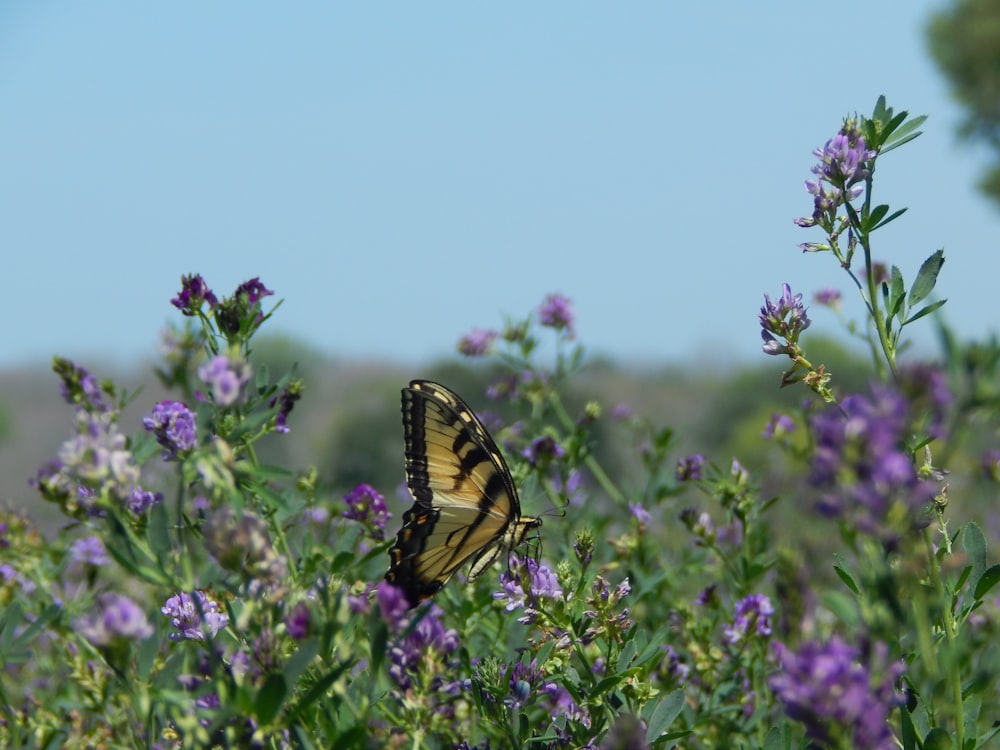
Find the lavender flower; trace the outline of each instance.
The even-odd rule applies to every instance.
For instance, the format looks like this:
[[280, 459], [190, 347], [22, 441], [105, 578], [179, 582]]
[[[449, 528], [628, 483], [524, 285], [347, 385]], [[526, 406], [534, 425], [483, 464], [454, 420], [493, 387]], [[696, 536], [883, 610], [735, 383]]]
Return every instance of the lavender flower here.
[[439, 660], [458, 649], [459, 642], [456, 630], [445, 628], [439, 619], [444, 612], [435, 605], [411, 610], [402, 590], [386, 582], [381, 582], [378, 586], [376, 593], [380, 611], [389, 628], [392, 638], [389, 649], [390, 675], [402, 691], [409, 689], [413, 685], [412, 676], [419, 670], [429, 670], [428, 677], [437, 678], [440, 687], [440, 674], [433, 673], [445, 671]]
[[381, 540], [385, 538], [385, 527], [387, 522], [391, 517], [382, 495], [370, 485], [363, 483], [358, 485], [349, 493], [343, 497], [348, 508], [343, 512], [343, 517], [361, 522], [374, 538]]
[[120, 641], [148, 638], [154, 632], [146, 617], [145, 612], [128, 596], [112, 593], [104, 593], [97, 598], [95, 611], [78, 619], [75, 624], [79, 632], [94, 645], [100, 647], [109, 647]]
[[863, 191], [863, 182], [870, 174], [868, 162], [877, 156], [877, 152], [869, 149], [854, 120], [847, 120], [835, 137], [829, 140], [824, 146], [813, 151], [820, 162], [810, 169], [817, 179], [806, 181], [805, 186], [807, 191], [814, 196], [814, 210], [811, 217], [797, 219], [795, 223], [803, 227], [819, 225], [832, 230], [838, 207], [859, 197]]
[[[889, 519], [902, 517], [908, 528], [920, 528], [927, 520], [918, 516], [917, 511], [937, 494], [935, 482], [920, 479], [909, 455], [901, 448], [908, 434], [906, 402], [900, 394], [886, 386], [873, 386], [871, 397], [851, 395], [843, 399], [839, 408], [829, 408], [815, 415], [811, 422], [816, 444], [809, 482], [822, 492], [817, 508], [825, 515], [843, 519], [865, 533], [877, 535], [887, 543], [892, 543], [903, 529], [889, 527]], [[906, 511], [902, 514], [889, 512], [898, 504]]]
[[553, 437], [549, 435], [544, 435], [534, 439], [531, 443], [522, 450], [522, 456], [526, 459], [532, 467], [543, 466], [547, 466], [551, 461], [560, 459], [565, 456], [565, 451]]
[[207, 550], [224, 569], [241, 572], [244, 576], [275, 585], [282, 585], [287, 577], [288, 569], [286, 559], [275, 550], [271, 543], [267, 522], [245, 508], [240, 514], [229, 506], [222, 506], [207, 519], [204, 525], [204, 542]]
[[304, 640], [309, 634], [311, 626], [311, 613], [308, 606], [303, 602], [298, 602], [287, 615], [285, 620], [286, 630], [289, 636], [296, 640]]
[[947, 420], [954, 400], [946, 375], [941, 368], [927, 363], [913, 363], [900, 368], [898, 382], [901, 393], [906, 397], [913, 412], [926, 414], [925, 428], [929, 436], [936, 439], [944, 438]]
[[637, 502], [629, 502], [629, 512], [638, 522], [640, 526], [643, 526], [651, 521], [652, 517], [650, 513], [645, 509], [641, 503]]
[[505, 610], [509, 612], [519, 609], [525, 609], [525, 614], [517, 620], [522, 623], [531, 623], [538, 614], [543, 599], [557, 600], [565, 596], [554, 571], [546, 565], [531, 558], [520, 558], [512, 555], [512, 565], [501, 574], [501, 590], [493, 593], [493, 598], [504, 602]]
[[[785, 283], [782, 287], [782, 295], [775, 302], [765, 293], [765, 303], [761, 308], [759, 318], [762, 329], [761, 335], [764, 342], [763, 351], [770, 355], [788, 354], [793, 357], [797, 352], [797, 342], [801, 333], [808, 328], [811, 322], [802, 303], [802, 294], [792, 294], [789, 284]], [[786, 340], [785, 345], [778, 341], [776, 336]]]
[[675, 476], [678, 481], [682, 481], [697, 480], [702, 478], [702, 471], [705, 461], [704, 457], [700, 454], [693, 454], [679, 460], [675, 472]]
[[174, 460], [182, 453], [189, 451], [197, 445], [197, 428], [195, 415], [183, 402], [171, 400], [164, 400], [155, 405], [150, 416], [143, 418], [143, 424], [146, 430], [152, 432], [160, 446], [164, 448], [162, 456], [165, 460]]
[[227, 356], [221, 354], [214, 357], [198, 369], [198, 376], [210, 387], [214, 401], [221, 406], [228, 406], [236, 402], [240, 395], [242, 389], [250, 379], [251, 372], [250, 366], [239, 358], [232, 360]]
[[590, 716], [577, 703], [566, 687], [553, 682], [544, 684], [540, 691], [548, 697], [550, 708], [550, 714], [553, 720], [564, 716], [571, 721], [579, 722], [588, 727], [590, 726]]
[[770, 618], [774, 613], [774, 609], [768, 597], [760, 594], [750, 594], [737, 604], [733, 623], [724, 629], [724, 634], [727, 642], [733, 645], [743, 643], [752, 627], [756, 634], [765, 637], [771, 635], [772, 631]]
[[207, 634], [214, 639], [219, 630], [227, 626], [229, 621], [228, 615], [221, 611], [218, 603], [209, 598], [203, 591], [195, 591], [195, 598], [185, 592], [170, 597], [161, 609], [162, 613], [167, 616], [171, 623], [179, 632], [170, 634], [169, 639], [176, 641], [183, 639], [204, 640]]
[[833, 288], [824, 288], [815, 292], [813, 299], [817, 304], [833, 308], [838, 308], [843, 294], [838, 290]]
[[36, 588], [35, 583], [7, 562], [0, 564], [0, 580], [5, 586], [9, 583], [15, 584], [26, 594], [31, 594]]
[[139, 480], [139, 469], [134, 465], [131, 452], [126, 449], [126, 439], [119, 431], [113, 412], [93, 413], [81, 410], [77, 414], [77, 435], [64, 443], [59, 452], [59, 473], [91, 488], [104, 484], [113, 494], [125, 500]]
[[669, 679], [676, 684], [683, 684], [687, 682], [690, 674], [690, 667], [682, 662], [679, 655], [671, 645], [665, 644], [661, 648], [664, 653], [664, 657], [657, 670], [660, 674]]
[[156, 493], [144, 490], [140, 486], [135, 486], [132, 490], [127, 504], [129, 509], [136, 515], [140, 515], [157, 503], [162, 502], [163, 498], [162, 493]]
[[574, 338], [575, 334], [573, 326], [574, 318], [570, 300], [561, 294], [555, 293], [547, 295], [538, 308], [539, 321], [542, 326], [550, 327], [558, 331], [565, 330], [569, 339]]
[[70, 548], [70, 557], [75, 562], [88, 565], [99, 566], [106, 564], [110, 561], [107, 551], [101, 539], [96, 536], [90, 536], [74, 541]]
[[99, 384], [96, 378], [85, 367], [75, 365], [72, 361], [62, 358], [56, 358], [53, 365], [53, 369], [60, 378], [61, 383], [60, 388], [63, 399], [68, 403], [86, 411], [95, 412], [108, 412], [113, 409], [105, 398], [112, 395], [109, 385], [107, 390]]
[[459, 353], [470, 358], [479, 357], [488, 353], [498, 335], [497, 331], [475, 328], [460, 339], [457, 346]]
[[772, 439], [778, 437], [782, 437], [794, 431], [795, 425], [792, 419], [786, 415], [777, 412], [773, 413], [762, 434], [765, 439]]
[[[835, 636], [828, 644], [805, 643], [796, 652], [781, 644], [774, 645], [781, 669], [769, 679], [771, 688], [784, 705], [789, 717], [804, 724], [809, 738], [825, 746], [835, 746], [836, 738], [851, 742], [854, 747], [887, 750], [898, 747], [887, 722], [891, 711], [902, 703], [893, 686], [904, 669], [900, 663], [884, 667], [882, 679], [876, 683], [869, 669], [862, 662], [859, 650]], [[875, 662], [884, 662], [886, 650], [882, 643], [875, 650]]]
[[207, 302], [210, 308], [214, 308], [218, 303], [216, 296], [209, 288], [200, 274], [183, 275], [181, 279], [182, 287], [181, 292], [170, 302], [184, 314], [191, 316], [196, 315], [204, 302]]

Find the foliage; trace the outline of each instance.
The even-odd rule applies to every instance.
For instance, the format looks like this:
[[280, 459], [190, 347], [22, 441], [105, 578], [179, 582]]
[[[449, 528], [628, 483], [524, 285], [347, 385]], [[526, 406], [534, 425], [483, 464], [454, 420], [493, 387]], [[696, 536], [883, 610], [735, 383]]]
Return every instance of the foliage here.
[[980, 189], [995, 201], [1000, 202], [1000, 110], [996, 104], [1000, 99], [1000, 7], [992, 0], [955, 0], [933, 14], [927, 29], [928, 43], [932, 56], [950, 83], [952, 94], [967, 111], [959, 133], [970, 141], [983, 143], [993, 152], [993, 158], [984, 170], [980, 183]]
[[[1000, 577], [979, 524], [950, 527], [956, 496], [1000, 482], [1000, 453], [988, 453], [977, 466], [941, 464], [971, 430], [997, 438], [996, 342], [964, 347], [947, 331], [942, 365], [905, 360], [903, 331], [944, 303], [931, 297], [945, 256], [934, 251], [906, 285], [903, 272], [873, 259], [876, 231], [902, 214], [872, 200], [872, 173], [885, 154], [917, 136], [921, 119], [895, 113], [880, 99], [871, 117], [852, 117], [816, 155], [813, 214], [796, 222], [824, 236], [803, 249], [831, 255], [857, 292], [867, 321], [847, 328], [868, 342], [876, 378], [862, 387], [837, 375], [806, 346], [810, 319], [801, 297], [786, 285], [760, 309], [764, 353], [790, 359], [781, 383], [801, 389], [796, 408], [761, 417], [753, 459], [685, 452], [672, 428], [626, 408], [573, 397], [587, 363], [568, 298], [550, 294], [537, 309], [498, 328], [473, 330], [458, 342], [463, 355], [491, 363], [485, 396], [448, 381], [476, 407], [506, 454], [527, 513], [545, 511], [541, 544], [522, 550], [472, 584], [457, 576], [430, 602], [410, 609], [399, 590], [383, 581], [392, 520], [381, 489], [362, 481], [343, 498], [328, 496], [314, 469], [295, 474], [260, 461], [260, 449], [293, 428], [305, 385], [293, 370], [277, 379], [255, 359], [252, 344], [275, 310], [263, 311], [271, 292], [255, 278], [221, 301], [199, 276], [185, 276], [174, 304], [188, 319], [174, 334], [158, 375], [177, 397], [150, 405], [141, 426], [121, 424], [123, 404], [136, 397], [63, 358], [54, 365], [72, 414], [73, 433], [34, 484], [70, 521], [55, 538], [43, 538], [23, 516], [9, 512], [0, 525], [0, 657], [4, 661], [0, 744], [10, 747], [665, 748], [978, 748], [995, 741], [999, 666], [996, 585]], [[600, 444], [613, 441], [632, 450], [632, 469], [608, 470]], [[816, 557], [801, 542], [818, 529], [830, 546], [830, 560]], [[773, 525], [794, 516], [800, 532], [777, 545]], [[829, 288], [817, 294], [817, 305], [841, 310], [843, 295]], [[362, 419], [352, 425], [362, 449], [377, 449]]]

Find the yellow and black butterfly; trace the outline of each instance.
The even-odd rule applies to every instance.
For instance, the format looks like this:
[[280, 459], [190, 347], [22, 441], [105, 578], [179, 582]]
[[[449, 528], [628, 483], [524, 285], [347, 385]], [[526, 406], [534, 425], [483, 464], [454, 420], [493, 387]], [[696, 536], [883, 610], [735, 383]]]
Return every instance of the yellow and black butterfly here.
[[516, 489], [508, 468], [492, 437], [462, 398], [445, 387], [429, 381], [415, 380], [402, 390], [406, 480], [415, 503], [403, 516], [403, 525], [390, 552], [391, 563], [385, 580], [401, 588], [412, 607], [437, 593], [459, 568], [472, 559], [468, 577], [472, 581], [500, 556], [523, 543], [531, 531], [541, 526], [541, 518], [522, 517]]

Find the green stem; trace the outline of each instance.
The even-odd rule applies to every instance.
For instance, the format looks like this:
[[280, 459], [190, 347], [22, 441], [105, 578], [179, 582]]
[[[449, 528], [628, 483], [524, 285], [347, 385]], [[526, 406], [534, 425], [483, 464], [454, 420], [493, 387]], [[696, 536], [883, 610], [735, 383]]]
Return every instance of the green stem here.
[[942, 611], [943, 628], [948, 647], [945, 653], [945, 668], [952, 690], [954, 704], [956, 748], [964, 748], [964, 728], [962, 687], [958, 661], [954, 656], [954, 647], [958, 634], [958, 624], [955, 620], [951, 594], [946, 588], [941, 577], [939, 560], [935, 554], [929, 530], [924, 528], [923, 535], [924, 543], [927, 550], [930, 576], [933, 589], [937, 592], [940, 601], [944, 603]]

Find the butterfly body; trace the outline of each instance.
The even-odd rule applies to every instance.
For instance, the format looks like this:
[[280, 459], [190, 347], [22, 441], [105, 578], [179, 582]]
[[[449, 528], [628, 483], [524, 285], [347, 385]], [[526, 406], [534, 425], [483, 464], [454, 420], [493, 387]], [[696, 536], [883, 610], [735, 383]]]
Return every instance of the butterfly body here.
[[436, 594], [458, 569], [470, 561], [469, 580], [481, 575], [497, 558], [522, 544], [541, 523], [540, 519], [521, 516], [518, 496], [508, 468], [492, 437], [465, 402], [448, 388], [432, 382], [416, 380], [402, 391], [406, 478], [415, 504], [403, 515], [403, 525], [390, 552], [390, 567], [385, 579], [402, 589], [411, 606]]

